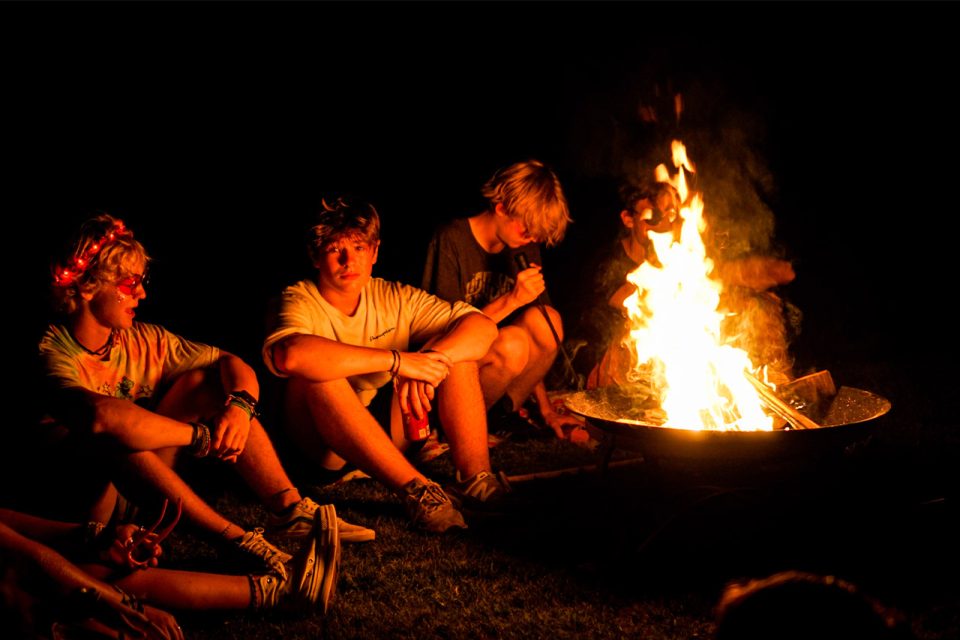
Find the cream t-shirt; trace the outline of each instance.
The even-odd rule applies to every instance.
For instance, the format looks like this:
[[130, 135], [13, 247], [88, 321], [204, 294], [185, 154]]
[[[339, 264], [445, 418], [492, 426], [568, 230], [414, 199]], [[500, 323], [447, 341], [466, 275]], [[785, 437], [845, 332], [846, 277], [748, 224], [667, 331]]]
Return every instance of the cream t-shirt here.
[[[437, 334], [445, 332], [456, 319], [478, 310], [463, 302], [450, 303], [415, 287], [372, 277], [369, 283], [361, 290], [359, 306], [353, 315], [346, 315], [324, 300], [314, 281], [304, 280], [284, 289], [278, 312], [271, 320], [271, 330], [264, 343], [262, 354], [266, 365], [276, 376], [284, 376], [274, 366], [272, 351], [273, 345], [290, 336], [300, 334], [320, 336], [346, 344], [391, 350], [408, 351], [411, 344], [422, 344]], [[391, 381], [390, 373], [385, 371], [348, 377], [348, 381], [364, 406], [369, 405], [379, 388]]]

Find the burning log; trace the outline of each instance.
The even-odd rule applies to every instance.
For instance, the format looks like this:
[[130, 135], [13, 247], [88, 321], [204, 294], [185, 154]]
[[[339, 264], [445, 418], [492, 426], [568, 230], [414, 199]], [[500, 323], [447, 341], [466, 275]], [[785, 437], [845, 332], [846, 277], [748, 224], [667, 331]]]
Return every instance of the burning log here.
[[837, 388], [829, 372], [824, 370], [798, 378], [788, 383], [779, 386], [778, 391], [781, 397], [793, 407], [822, 425], [838, 392]]
[[744, 370], [744, 375], [755, 389], [766, 406], [775, 414], [797, 429], [816, 429], [821, 426], [798, 411], [778, 396], [776, 392], [748, 371]]

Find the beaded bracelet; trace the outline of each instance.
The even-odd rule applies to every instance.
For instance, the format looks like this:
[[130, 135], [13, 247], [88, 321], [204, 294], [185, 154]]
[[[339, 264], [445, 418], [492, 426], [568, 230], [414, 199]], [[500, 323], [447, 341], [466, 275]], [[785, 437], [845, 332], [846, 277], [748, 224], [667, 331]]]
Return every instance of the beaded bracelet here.
[[202, 423], [196, 422], [192, 422], [193, 432], [193, 437], [189, 447], [191, 452], [194, 457], [203, 458], [209, 454], [211, 446], [211, 435], [209, 427]]
[[226, 406], [234, 406], [242, 410], [247, 415], [249, 420], [256, 418], [259, 414], [255, 405], [250, 404], [248, 401], [241, 397], [231, 394], [227, 396]]
[[259, 403], [257, 399], [246, 390], [236, 390], [229, 393], [226, 399], [225, 406], [236, 406], [245, 412], [251, 420], [260, 416], [258, 408]]

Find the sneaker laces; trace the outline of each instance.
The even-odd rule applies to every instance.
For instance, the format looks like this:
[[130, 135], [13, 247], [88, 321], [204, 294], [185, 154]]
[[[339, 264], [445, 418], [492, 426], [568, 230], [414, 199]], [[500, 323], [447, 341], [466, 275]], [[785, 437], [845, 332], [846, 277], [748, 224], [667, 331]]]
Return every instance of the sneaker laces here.
[[442, 508], [445, 504], [449, 503], [449, 498], [438, 484], [434, 483], [424, 483], [420, 495], [415, 498], [417, 502], [423, 509], [425, 513], [432, 513]]
[[286, 563], [291, 559], [290, 555], [282, 551], [265, 539], [263, 535], [264, 531], [263, 527], [257, 527], [252, 531], [245, 533], [236, 544], [242, 550], [263, 560], [267, 567], [285, 581], [288, 577]]

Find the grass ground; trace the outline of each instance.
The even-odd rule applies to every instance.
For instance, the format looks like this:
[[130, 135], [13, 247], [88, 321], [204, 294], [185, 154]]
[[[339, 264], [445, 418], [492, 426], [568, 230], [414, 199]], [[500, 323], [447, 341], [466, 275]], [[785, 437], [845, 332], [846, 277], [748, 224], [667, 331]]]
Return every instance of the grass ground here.
[[[902, 613], [915, 638], [960, 638], [960, 591], [953, 579], [957, 571], [957, 533], [944, 500], [948, 466], [956, 461], [955, 441], [931, 448], [902, 448], [884, 437], [884, 423], [866, 446], [817, 468], [760, 474], [711, 474], [647, 462], [614, 467], [605, 475], [589, 473], [514, 484], [524, 508], [496, 521], [472, 522], [469, 530], [457, 535], [429, 536], [409, 530], [400, 502], [376, 482], [360, 479], [321, 493], [301, 483], [317, 500], [333, 501], [344, 518], [377, 528], [377, 541], [345, 547], [336, 602], [327, 617], [269, 613], [181, 614], [179, 618], [189, 638], [607, 638], [710, 638], [713, 632], [713, 609], [726, 582], [795, 569], [840, 576]], [[494, 466], [512, 475], [598, 463], [599, 453], [550, 438], [504, 443], [492, 451]], [[209, 498], [226, 514], [250, 526], [264, 520], [261, 508], [239, 486], [206, 483]], [[174, 565], [225, 570], [211, 549], [185, 531], [177, 532], [168, 562]], [[425, 465], [425, 472], [442, 483], [452, 477], [448, 454]], [[613, 460], [636, 458], [636, 452], [616, 451]]]

